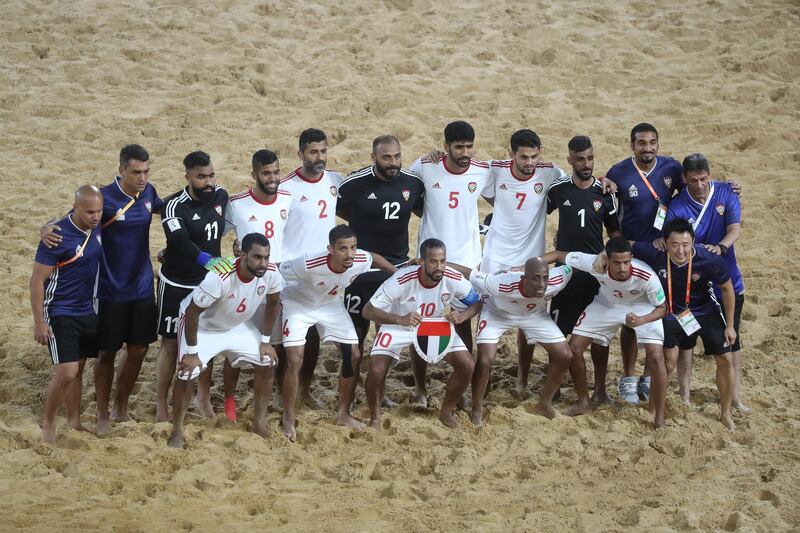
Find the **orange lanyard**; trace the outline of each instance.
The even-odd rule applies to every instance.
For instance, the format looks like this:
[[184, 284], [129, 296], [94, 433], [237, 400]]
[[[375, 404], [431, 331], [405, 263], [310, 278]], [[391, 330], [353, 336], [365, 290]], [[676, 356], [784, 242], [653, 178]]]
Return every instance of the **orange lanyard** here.
[[[689, 257], [686, 286], [685, 303], [685, 308], [688, 309], [690, 302], [690, 298], [692, 267], [692, 257], [694, 253], [693, 249]], [[673, 313], [672, 295], [671, 258], [667, 254], [667, 272], [669, 313]]]
[[83, 256], [83, 252], [91, 236], [92, 232], [91, 229], [85, 239], [83, 243], [76, 252], [75, 256], [68, 260], [62, 262], [58, 262], [56, 265], [57, 268], [60, 268], [69, 264], [70, 264]]
[[104, 229], [115, 221], [127, 211], [135, 202], [138, 198], [138, 193], [135, 197], [131, 198], [131, 200], [111, 218], [105, 223], [101, 227], [101, 229]]
[[634, 159], [633, 164], [641, 178], [651, 193], [651, 194], [656, 201], [660, 203], [660, 198], [651, 185], [645, 174], [636, 164]]

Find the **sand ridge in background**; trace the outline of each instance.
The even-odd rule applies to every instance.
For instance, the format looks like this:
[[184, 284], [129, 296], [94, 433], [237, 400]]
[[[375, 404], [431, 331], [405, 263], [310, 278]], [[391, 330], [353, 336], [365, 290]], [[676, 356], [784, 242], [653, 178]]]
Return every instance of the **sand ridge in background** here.
[[[517, 530], [726, 529], [785, 530], [798, 526], [798, 476], [797, 273], [785, 266], [798, 260], [796, 181], [800, 60], [797, 2], [704, 1], [683, 5], [665, 2], [435, 2], [431, 0], [332, 3], [234, 2], [28, 2], [9, 0], [0, 27], [0, 164], [6, 188], [0, 211], [4, 319], [0, 323], [0, 507], [6, 528], [147, 530], [277, 527], [288, 530]], [[744, 316], [745, 395], [755, 414], [735, 417], [740, 431], [729, 435], [718, 422], [712, 361], [696, 362], [694, 407], [684, 408], [670, 395], [668, 431], [653, 433], [642, 408], [604, 409], [582, 418], [547, 421], [510, 396], [516, 371], [512, 336], [502, 342], [485, 428], [450, 432], [436, 422], [435, 413], [417, 414], [403, 406], [388, 415], [383, 433], [358, 435], [332, 425], [337, 361], [325, 351], [316, 390], [329, 407], [324, 413], [299, 412], [300, 441], [293, 446], [275, 434], [266, 442], [248, 433], [249, 410], [240, 424], [190, 422], [187, 452], [167, 449], [168, 424], [152, 424], [155, 383], [153, 346], [131, 404], [140, 423], [121, 424], [109, 438], [64, 432], [56, 449], [39, 446], [42, 396], [51, 368], [45, 349], [33, 343], [27, 288], [39, 224], [68, 208], [72, 191], [83, 182], [107, 183], [114, 175], [119, 147], [131, 141], [145, 145], [153, 156], [153, 182], [164, 197], [183, 185], [181, 158], [198, 147], [211, 153], [221, 182], [232, 193], [249, 186], [249, 155], [265, 145], [278, 151], [285, 172], [296, 167], [296, 135], [308, 126], [324, 128], [331, 140], [330, 167], [345, 172], [368, 164], [371, 138], [390, 131], [402, 140], [406, 164], [440, 143], [444, 123], [461, 117], [476, 126], [478, 157], [504, 157], [511, 132], [529, 126], [543, 137], [546, 157], [565, 168], [566, 142], [574, 134], [589, 134], [594, 141], [598, 175], [626, 155], [630, 126], [645, 119], [658, 125], [664, 155], [705, 152], [717, 177], [738, 179], [745, 187], [743, 236], [737, 250], [746, 278], [748, 296]], [[389, 395], [403, 400], [412, 379], [406, 362], [388, 378]], [[87, 370], [84, 422], [94, 423], [93, 387]], [[448, 369], [437, 367], [429, 371], [435, 405]], [[152, 230], [153, 254], [164, 244], [157, 218]], [[609, 387], [621, 372], [617, 351], [613, 351]], [[537, 393], [543, 351], [537, 348], [533, 382]], [[358, 416], [366, 416], [361, 388]]]

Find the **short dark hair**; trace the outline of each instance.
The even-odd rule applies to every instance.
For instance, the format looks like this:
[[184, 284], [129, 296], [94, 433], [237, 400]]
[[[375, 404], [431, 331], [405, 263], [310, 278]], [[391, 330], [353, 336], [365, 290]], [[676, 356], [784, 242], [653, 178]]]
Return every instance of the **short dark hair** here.
[[138, 144], [130, 144], [123, 147], [120, 152], [119, 161], [121, 167], [126, 167], [132, 159], [135, 160], [144, 162], [149, 160], [149, 154], [144, 147]]
[[664, 224], [663, 229], [663, 236], [666, 240], [673, 233], [689, 233], [694, 241], [695, 233], [693, 225], [685, 218], [673, 218]]
[[467, 141], [471, 142], [474, 141], [475, 135], [473, 127], [467, 122], [459, 120], [447, 124], [444, 130], [445, 143], [448, 145], [456, 141]]
[[446, 250], [446, 247], [443, 241], [433, 238], [429, 238], [424, 241], [420, 246], [420, 257], [424, 259], [427, 255], [428, 250], [435, 249], [442, 249]]
[[318, 142], [327, 142], [327, 137], [325, 133], [321, 130], [313, 128], [309, 128], [300, 133], [298, 145], [300, 151], [304, 151], [308, 144]]
[[710, 173], [710, 166], [707, 158], [703, 155], [699, 153], [694, 153], [685, 157], [682, 163], [683, 171], [684, 175], [692, 171], [705, 171]]
[[211, 165], [211, 160], [210, 156], [206, 152], [200, 151], [195, 151], [190, 153], [184, 158], [183, 163], [184, 167], [187, 172], [192, 169], [198, 167], [203, 167]]
[[372, 153], [376, 153], [378, 146], [382, 144], [395, 144], [400, 145], [400, 142], [395, 136], [387, 134], [388, 135], [382, 135], [374, 139], [372, 143]]
[[632, 251], [630, 243], [625, 237], [621, 236], [617, 236], [609, 239], [605, 246], [605, 252], [609, 259], [611, 258], [612, 254], [617, 253], [628, 253]]
[[249, 252], [253, 245], [257, 245], [261, 246], [270, 247], [269, 241], [265, 235], [261, 233], [252, 232], [244, 236], [241, 243], [241, 250], [246, 253]]
[[340, 224], [331, 229], [329, 233], [329, 244], [333, 246], [339, 239], [355, 238], [356, 234], [354, 230], [349, 226], [344, 224]]
[[658, 133], [655, 127], [648, 123], [639, 123], [632, 128], [630, 135], [630, 140], [632, 144], [635, 140], [636, 134], [643, 132], [651, 132], [655, 134], [658, 140]]
[[582, 152], [592, 148], [591, 140], [588, 136], [580, 135], [574, 137], [569, 141], [568, 146], [568, 150], [573, 153]]
[[533, 131], [529, 129], [520, 129], [513, 133], [510, 140], [511, 151], [516, 153], [520, 147], [541, 148], [541, 142], [539, 136]]
[[252, 157], [252, 167], [254, 172], [256, 172], [263, 166], [275, 163], [278, 159], [277, 155], [273, 151], [265, 149], [262, 149], [255, 152]]

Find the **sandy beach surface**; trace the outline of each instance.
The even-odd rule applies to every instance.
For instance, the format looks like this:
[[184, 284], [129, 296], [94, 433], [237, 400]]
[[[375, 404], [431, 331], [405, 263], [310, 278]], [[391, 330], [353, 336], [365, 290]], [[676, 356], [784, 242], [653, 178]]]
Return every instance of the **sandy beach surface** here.
[[[150, 531], [279, 529], [289, 531], [563, 531], [787, 531], [800, 526], [800, 386], [798, 344], [800, 240], [797, 233], [800, 96], [800, 5], [795, 1], [502, 2], [409, 0], [326, 2], [235, 1], [205, 2], [7, 0], [0, 23], [0, 251], [0, 517], [0, 529]], [[401, 139], [405, 165], [442, 142], [443, 125], [454, 119], [467, 119], [477, 130], [477, 157], [505, 158], [511, 132], [529, 126], [542, 136], [546, 158], [566, 168], [566, 142], [575, 134], [593, 137], [598, 175], [629, 154], [628, 132], [635, 123], [648, 120], [659, 128], [663, 156], [705, 152], [718, 179], [735, 179], [743, 185], [743, 235], [736, 247], [748, 290], [743, 318], [744, 396], [754, 412], [734, 415], [739, 430], [731, 434], [719, 423], [713, 360], [696, 358], [692, 406], [682, 406], [673, 390], [668, 399], [668, 429], [654, 433], [642, 407], [606, 407], [579, 418], [544, 419], [511, 395], [517, 371], [513, 336], [503, 339], [483, 429], [473, 429], [462, 411], [463, 431], [448, 430], [437, 421], [436, 410], [415, 413], [406, 403], [413, 381], [407, 360], [389, 375], [387, 391], [401, 405], [386, 415], [383, 432], [356, 433], [332, 424], [338, 360], [325, 348], [314, 389], [326, 410], [299, 412], [299, 441], [292, 445], [279, 434], [278, 413], [268, 415], [272, 434], [266, 441], [247, 432], [253, 412], [246, 378], [240, 382], [240, 422], [189, 420], [186, 451], [167, 448], [168, 423], [154, 424], [156, 346], [152, 346], [131, 402], [136, 422], [118, 424], [107, 438], [67, 430], [61, 417], [57, 447], [40, 445], [43, 394], [52, 369], [46, 349], [33, 341], [28, 283], [41, 223], [66, 211], [78, 184], [111, 182], [120, 146], [138, 141], [152, 153], [152, 181], [163, 198], [184, 185], [181, 158], [199, 148], [211, 153], [220, 183], [233, 193], [249, 187], [249, 155], [266, 146], [278, 151], [285, 172], [297, 167], [296, 136], [307, 126], [325, 129], [331, 142], [329, 167], [345, 173], [368, 164], [372, 137], [391, 132]], [[438, 407], [449, 368], [429, 368], [432, 405]], [[94, 387], [87, 367], [83, 422], [94, 427]], [[532, 378], [534, 400], [539, 392], [544, 351], [537, 347]], [[614, 391], [621, 368], [618, 346], [612, 352], [608, 386]], [[164, 243], [158, 218], [151, 230], [153, 256]], [[216, 374], [213, 392], [218, 413], [222, 410], [221, 374]], [[362, 387], [355, 415], [368, 417]], [[560, 410], [576, 397], [565, 385]]]

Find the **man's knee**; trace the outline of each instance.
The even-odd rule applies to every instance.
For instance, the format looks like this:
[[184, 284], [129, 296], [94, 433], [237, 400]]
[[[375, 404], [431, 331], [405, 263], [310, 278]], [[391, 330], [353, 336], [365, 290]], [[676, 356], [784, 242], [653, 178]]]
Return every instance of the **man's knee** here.
[[481, 365], [492, 365], [495, 361], [497, 356], [497, 352], [496, 345], [486, 344], [478, 344], [478, 359]]
[[573, 356], [573, 353], [569, 346], [565, 343], [560, 343], [555, 345], [554, 345], [548, 353], [549, 358], [555, 365], [562, 365], [569, 364]]
[[360, 353], [357, 345], [341, 344], [340, 348], [342, 356], [342, 377], [346, 378], [350, 378], [354, 377], [357, 371], [360, 360]]
[[726, 369], [732, 368], [733, 362], [731, 353], [716, 355], [715, 358], [716, 363], [719, 368]]
[[456, 352], [452, 352], [449, 357], [449, 362], [457, 373], [465, 373], [471, 375], [475, 367], [475, 363], [468, 352], [464, 351], [460, 351]]
[[72, 362], [68, 363], [63, 363], [56, 366], [55, 379], [62, 384], [67, 384], [72, 382], [79, 376], [82, 366], [79, 362]]

